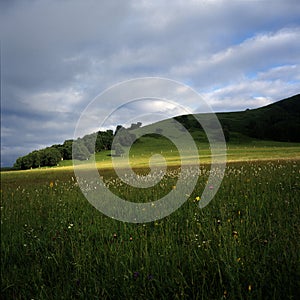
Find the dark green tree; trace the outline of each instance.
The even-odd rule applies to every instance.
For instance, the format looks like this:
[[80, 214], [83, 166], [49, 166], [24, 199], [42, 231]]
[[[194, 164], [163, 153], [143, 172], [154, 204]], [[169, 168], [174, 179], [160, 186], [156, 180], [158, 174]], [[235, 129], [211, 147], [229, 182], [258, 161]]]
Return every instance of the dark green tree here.
[[73, 140], [65, 140], [62, 146], [62, 151], [63, 159], [66, 160], [71, 160], [72, 158], [72, 148]]
[[55, 166], [58, 164], [62, 157], [60, 152], [57, 148], [53, 147], [48, 147], [48, 148], [41, 150], [40, 149], [41, 155], [40, 159], [41, 165], [42, 166]]
[[40, 167], [41, 163], [41, 156], [40, 151], [36, 150], [30, 153], [32, 162], [32, 166], [30, 167], [35, 168], [36, 168]]
[[84, 144], [88, 150], [90, 154], [94, 153], [95, 151], [95, 145], [96, 137], [96, 133], [92, 133], [94, 134], [87, 135], [83, 137], [83, 140], [82, 138]]
[[113, 139], [114, 137], [113, 132], [112, 130], [111, 130], [104, 131], [99, 131], [97, 135], [96, 144], [96, 152], [98, 152], [102, 150], [111, 150]]
[[87, 148], [84, 144], [82, 140], [77, 140], [73, 142], [73, 148], [72, 152], [73, 156], [72, 155], [73, 159], [82, 160], [87, 160], [90, 156], [90, 154]]
[[115, 145], [115, 155], [118, 156], [123, 156], [121, 155], [125, 152], [121, 145], [118, 143]]

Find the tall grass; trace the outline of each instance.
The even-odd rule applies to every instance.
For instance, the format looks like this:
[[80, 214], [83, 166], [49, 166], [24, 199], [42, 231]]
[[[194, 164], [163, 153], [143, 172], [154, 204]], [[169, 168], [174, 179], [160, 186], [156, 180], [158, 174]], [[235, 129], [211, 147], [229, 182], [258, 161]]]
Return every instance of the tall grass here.
[[[2, 173], [1, 204], [1, 299], [297, 299], [300, 287], [299, 235], [300, 229], [300, 161], [274, 162], [254, 162], [229, 164], [222, 185], [213, 201], [201, 211], [197, 206], [207, 177], [207, 170], [203, 168], [197, 187], [187, 202], [178, 210], [164, 219], [144, 224], [129, 224], [110, 219], [92, 207], [82, 195], [71, 171], [35, 171]], [[103, 176], [116, 193], [128, 194], [141, 201], [148, 201], [176, 187], [176, 178], [166, 178], [164, 184], [153, 190], [134, 191], [119, 182], [108, 170]]]

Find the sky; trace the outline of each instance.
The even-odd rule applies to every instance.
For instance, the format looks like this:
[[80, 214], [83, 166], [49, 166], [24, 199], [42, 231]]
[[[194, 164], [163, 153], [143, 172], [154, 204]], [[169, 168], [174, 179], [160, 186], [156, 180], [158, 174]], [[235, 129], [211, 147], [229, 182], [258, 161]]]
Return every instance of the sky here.
[[[1, 0], [0, 5], [1, 60], [1, 166], [11, 166], [17, 158], [34, 150], [61, 143], [73, 137], [77, 123], [83, 111], [100, 93], [121, 82], [144, 77], [160, 77], [177, 81], [192, 88], [208, 103], [214, 112], [243, 110], [263, 106], [299, 93], [300, 87], [300, 2], [296, 0], [198, 0], [151, 1], [41, 0]], [[116, 107], [117, 103], [111, 99], [103, 99], [99, 97], [98, 102], [99, 130], [103, 121]], [[126, 123], [128, 116], [123, 112], [107, 122], [107, 126], [112, 128], [116, 125]], [[200, 109], [195, 102], [179, 97], [175, 102], [195, 112]], [[141, 115], [147, 106], [135, 105], [135, 116]], [[154, 104], [163, 112], [167, 109], [163, 101]], [[145, 97], [149, 96], [150, 87], [144, 87]], [[181, 112], [175, 109], [174, 115]]]

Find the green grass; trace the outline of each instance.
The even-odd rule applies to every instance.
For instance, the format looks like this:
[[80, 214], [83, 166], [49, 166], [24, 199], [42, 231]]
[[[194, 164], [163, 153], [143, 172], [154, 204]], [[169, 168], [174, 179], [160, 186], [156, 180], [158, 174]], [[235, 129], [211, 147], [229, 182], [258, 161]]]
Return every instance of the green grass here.
[[[201, 196], [208, 174], [208, 166], [204, 166], [196, 188], [187, 202], [175, 212], [166, 218], [151, 223], [141, 224], [124, 223], [108, 218], [89, 204], [80, 191], [71, 168], [9, 172], [1, 172], [1, 299], [297, 299], [300, 287], [299, 235], [300, 229], [299, 215], [300, 209], [300, 161], [296, 159], [274, 161], [250, 161], [228, 164], [222, 185], [213, 201], [201, 211], [198, 207], [197, 196]], [[176, 183], [176, 178], [165, 178], [164, 184], [152, 189], [134, 190], [130, 187], [122, 185], [110, 169], [101, 173], [111, 185], [115, 193], [128, 195], [140, 201], [147, 201], [170, 191]], [[175, 167], [169, 170], [170, 174], [178, 172]]]
[[[282, 160], [291, 158], [300, 159], [300, 143], [293, 143], [270, 141], [257, 140], [237, 135], [227, 145], [227, 162], [245, 161], [266, 160]], [[164, 138], [158, 138], [143, 137], [140, 143], [134, 144], [130, 152], [130, 157], [132, 166], [137, 167], [148, 167], [150, 157], [157, 152], [156, 149], [159, 149], [158, 153], [163, 155], [169, 166], [175, 166], [180, 164], [180, 159], [179, 154], [174, 145], [173, 145]], [[108, 150], [97, 153], [95, 157], [97, 162], [97, 167], [101, 169], [111, 168], [111, 151]], [[196, 144], [199, 150], [199, 157], [202, 164], [209, 164], [211, 159], [211, 153], [208, 147], [208, 144], [196, 139]], [[71, 167], [73, 164], [71, 160], [67, 161], [63, 161], [59, 163], [59, 167]], [[184, 160], [186, 164], [192, 163], [194, 155], [189, 156], [187, 154]], [[77, 162], [83, 164], [88, 164], [88, 161]]]

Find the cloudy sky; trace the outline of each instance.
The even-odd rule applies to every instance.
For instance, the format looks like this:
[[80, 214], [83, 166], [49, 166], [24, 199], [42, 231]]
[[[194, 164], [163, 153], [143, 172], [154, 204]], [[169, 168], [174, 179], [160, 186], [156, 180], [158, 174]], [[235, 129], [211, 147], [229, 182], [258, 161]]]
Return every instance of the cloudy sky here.
[[[262, 106], [298, 93], [300, 88], [300, 2], [296, 0], [227, 0], [122, 1], [70, 0], [2, 0], [0, 4], [1, 60], [1, 166], [12, 165], [16, 158], [29, 152], [72, 138], [76, 124], [83, 110], [97, 95], [113, 85], [123, 81], [141, 77], [162, 77], [178, 81], [191, 87], [201, 95], [214, 111], [231, 111]], [[115, 103], [109, 99], [102, 99], [99, 119], [104, 119], [114, 108]], [[127, 115], [123, 113], [115, 123], [124, 123]], [[187, 105], [186, 99], [179, 99], [180, 105]], [[140, 113], [137, 105], [136, 116]], [[194, 105], [189, 109], [196, 110]]]

